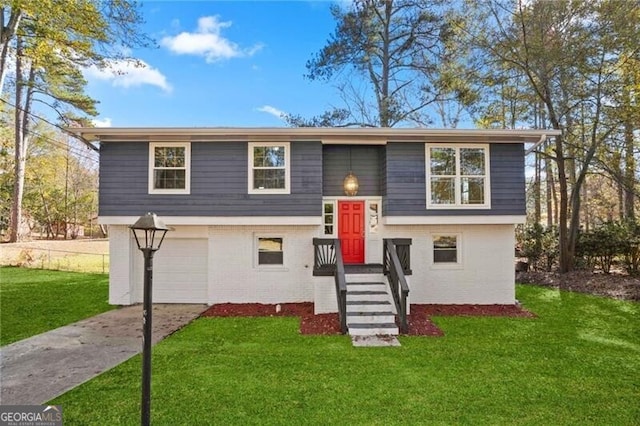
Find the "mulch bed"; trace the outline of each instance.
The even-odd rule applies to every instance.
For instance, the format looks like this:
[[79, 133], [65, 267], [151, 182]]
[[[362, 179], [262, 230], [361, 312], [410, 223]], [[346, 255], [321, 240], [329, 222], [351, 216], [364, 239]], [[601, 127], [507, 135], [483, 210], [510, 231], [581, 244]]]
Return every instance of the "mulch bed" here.
[[[245, 316], [251, 317], [260, 316], [295, 316], [300, 317], [300, 334], [331, 335], [340, 334], [338, 314], [336, 313], [314, 315], [314, 307], [312, 302], [302, 303], [264, 304], [253, 303], [239, 304], [227, 303], [213, 305], [202, 314], [202, 316], [216, 317]], [[408, 317], [410, 336], [444, 336], [443, 332], [431, 321], [430, 316], [505, 316], [534, 318], [534, 314], [518, 306], [510, 305], [426, 305], [411, 305], [411, 313]]]

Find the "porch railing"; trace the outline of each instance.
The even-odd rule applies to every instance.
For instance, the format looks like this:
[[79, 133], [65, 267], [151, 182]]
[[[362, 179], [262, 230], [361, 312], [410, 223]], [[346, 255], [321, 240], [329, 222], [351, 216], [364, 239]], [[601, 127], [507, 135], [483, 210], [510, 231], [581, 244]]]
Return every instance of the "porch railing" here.
[[407, 299], [409, 292], [409, 288], [405, 276], [404, 269], [407, 264], [403, 265], [398, 252], [398, 247], [406, 247], [406, 258], [408, 261], [408, 248], [412, 240], [408, 239], [408, 243], [403, 246], [399, 246], [395, 244], [394, 239], [384, 239], [384, 245], [383, 270], [387, 277], [398, 315], [400, 323], [400, 330], [403, 334], [408, 332], [407, 308]]
[[[395, 245], [397, 254], [403, 271], [404, 275], [412, 275], [410, 255], [410, 247], [412, 243], [412, 238], [394, 238], [392, 239], [384, 239], [384, 245], [383, 249], [386, 253], [386, 245], [387, 241], [391, 241]], [[383, 253], [383, 271], [386, 276], [389, 269], [389, 258]]]
[[313, 238], [314, 252], [314, 259], [313, 276], [333, 276], [336, 268], [336, 258], [335, 239], [327, 238]]
[[333, 239], [313, 238], [314, 250], [314, 267], [313, 274], [316, 276], [334, 276], [341, 333], [347, 334], [347, 324], [346, 299], [347, 289], [344, 264], [342, 257], [341, 245], [339, 239]]

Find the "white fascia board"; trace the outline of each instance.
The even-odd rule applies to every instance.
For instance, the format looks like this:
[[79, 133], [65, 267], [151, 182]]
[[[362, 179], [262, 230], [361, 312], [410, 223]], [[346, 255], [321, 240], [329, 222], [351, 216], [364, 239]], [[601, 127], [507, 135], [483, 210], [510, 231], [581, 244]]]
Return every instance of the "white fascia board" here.
[[537, 142], [543, 135], [552, 136], [560, 134], [558, 130], [524, 129], [511, 130], [507, 129], [442, 129], [420, 128], [219, 128], [188, 128], [139, 127], [137, 128], [67, 128], [68, 131], [90, 141], [100, 140], [105, 141], [114, 140], [118, 141], [131, 140], [156, 140], [160, 138], [176, 139], [203, 140], [211, 141], [248, 140], [286, 139], [291, 140], [320, 140], [324, 143], [352, 143], [358, 140], [378, 144], [388, 141], [421, 141], [425, 142], [454, 141], [461, 139], [485, 139], [492, 142]]
[[482, 215], [460, 216], [452, 216], [448, 215], [446, 216], [389, 216], [383, 217], [382, 221], [384, 225], [460, 225], [491, 224], [521, 224], [525, 223], [526, 215]]
[[[191, 225], [202, 225], [206, 226], [215, 225], [250, 225], [254, 226], [271, 225], [285, 225], [300, 226], [298, 225], [319, 226], [322, 224], [322, 216], [248, 216], [210, 217], [206, 216], [200, 217], [184, 216], [162, 216], [161, 218], [164, 223], [170, 226]], [[98, 216], [98, 223], [105, 225], [133, 225], [138, 218], [134, 216]]]

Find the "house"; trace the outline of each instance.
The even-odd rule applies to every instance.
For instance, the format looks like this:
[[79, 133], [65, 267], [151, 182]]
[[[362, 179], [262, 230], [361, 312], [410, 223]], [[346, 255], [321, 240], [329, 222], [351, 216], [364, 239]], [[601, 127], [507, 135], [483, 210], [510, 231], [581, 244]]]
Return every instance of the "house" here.
[[[525, 221], [525, 144], [537, 144], [558, 133], [550, 130], [447, 130], [394, 128], [75, 128], [71, 130], [87, 141], [100, 142], [99, 222], [110, 227], [110, 304], [125, 305], [142, 302], [143, 260], [128, 229], [142, 213], [154, 212], [172, 228], [154, 259], [154, 303], [265, 303], [314, 302], [316, 313], [342, 311], [334, 241], [340, 241], [343, 265], [369, 265], [373, 267], [359, 281], [385, 282], [380, 264], [388, 277], [395, 276], [392, 288], [409, 287], [408, 304], [514, 304], [514, 226]], [[399, 252], [402, 271], [388, 272]], [[359, 187], [346, 195], [345, 188], [355, 176]], [[363, 289], [362, 294], [377, 292]]]

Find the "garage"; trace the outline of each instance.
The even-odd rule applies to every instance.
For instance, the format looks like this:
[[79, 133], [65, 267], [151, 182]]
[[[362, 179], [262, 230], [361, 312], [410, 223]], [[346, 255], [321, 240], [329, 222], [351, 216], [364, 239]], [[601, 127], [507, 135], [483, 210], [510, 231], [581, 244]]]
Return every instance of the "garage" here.
[[[208, 243], [207, 239], [176, 238], [176, 239], [167, 238], [163, 243], [161, 249], [155, 253], [153, 261], [153, 303], [207, 303], [207, 263]], [[136, 258], [136, 268], [143, 274], [143, 260], [141, 255]], [[136, 293], [142, 298], [142, 282]]]

